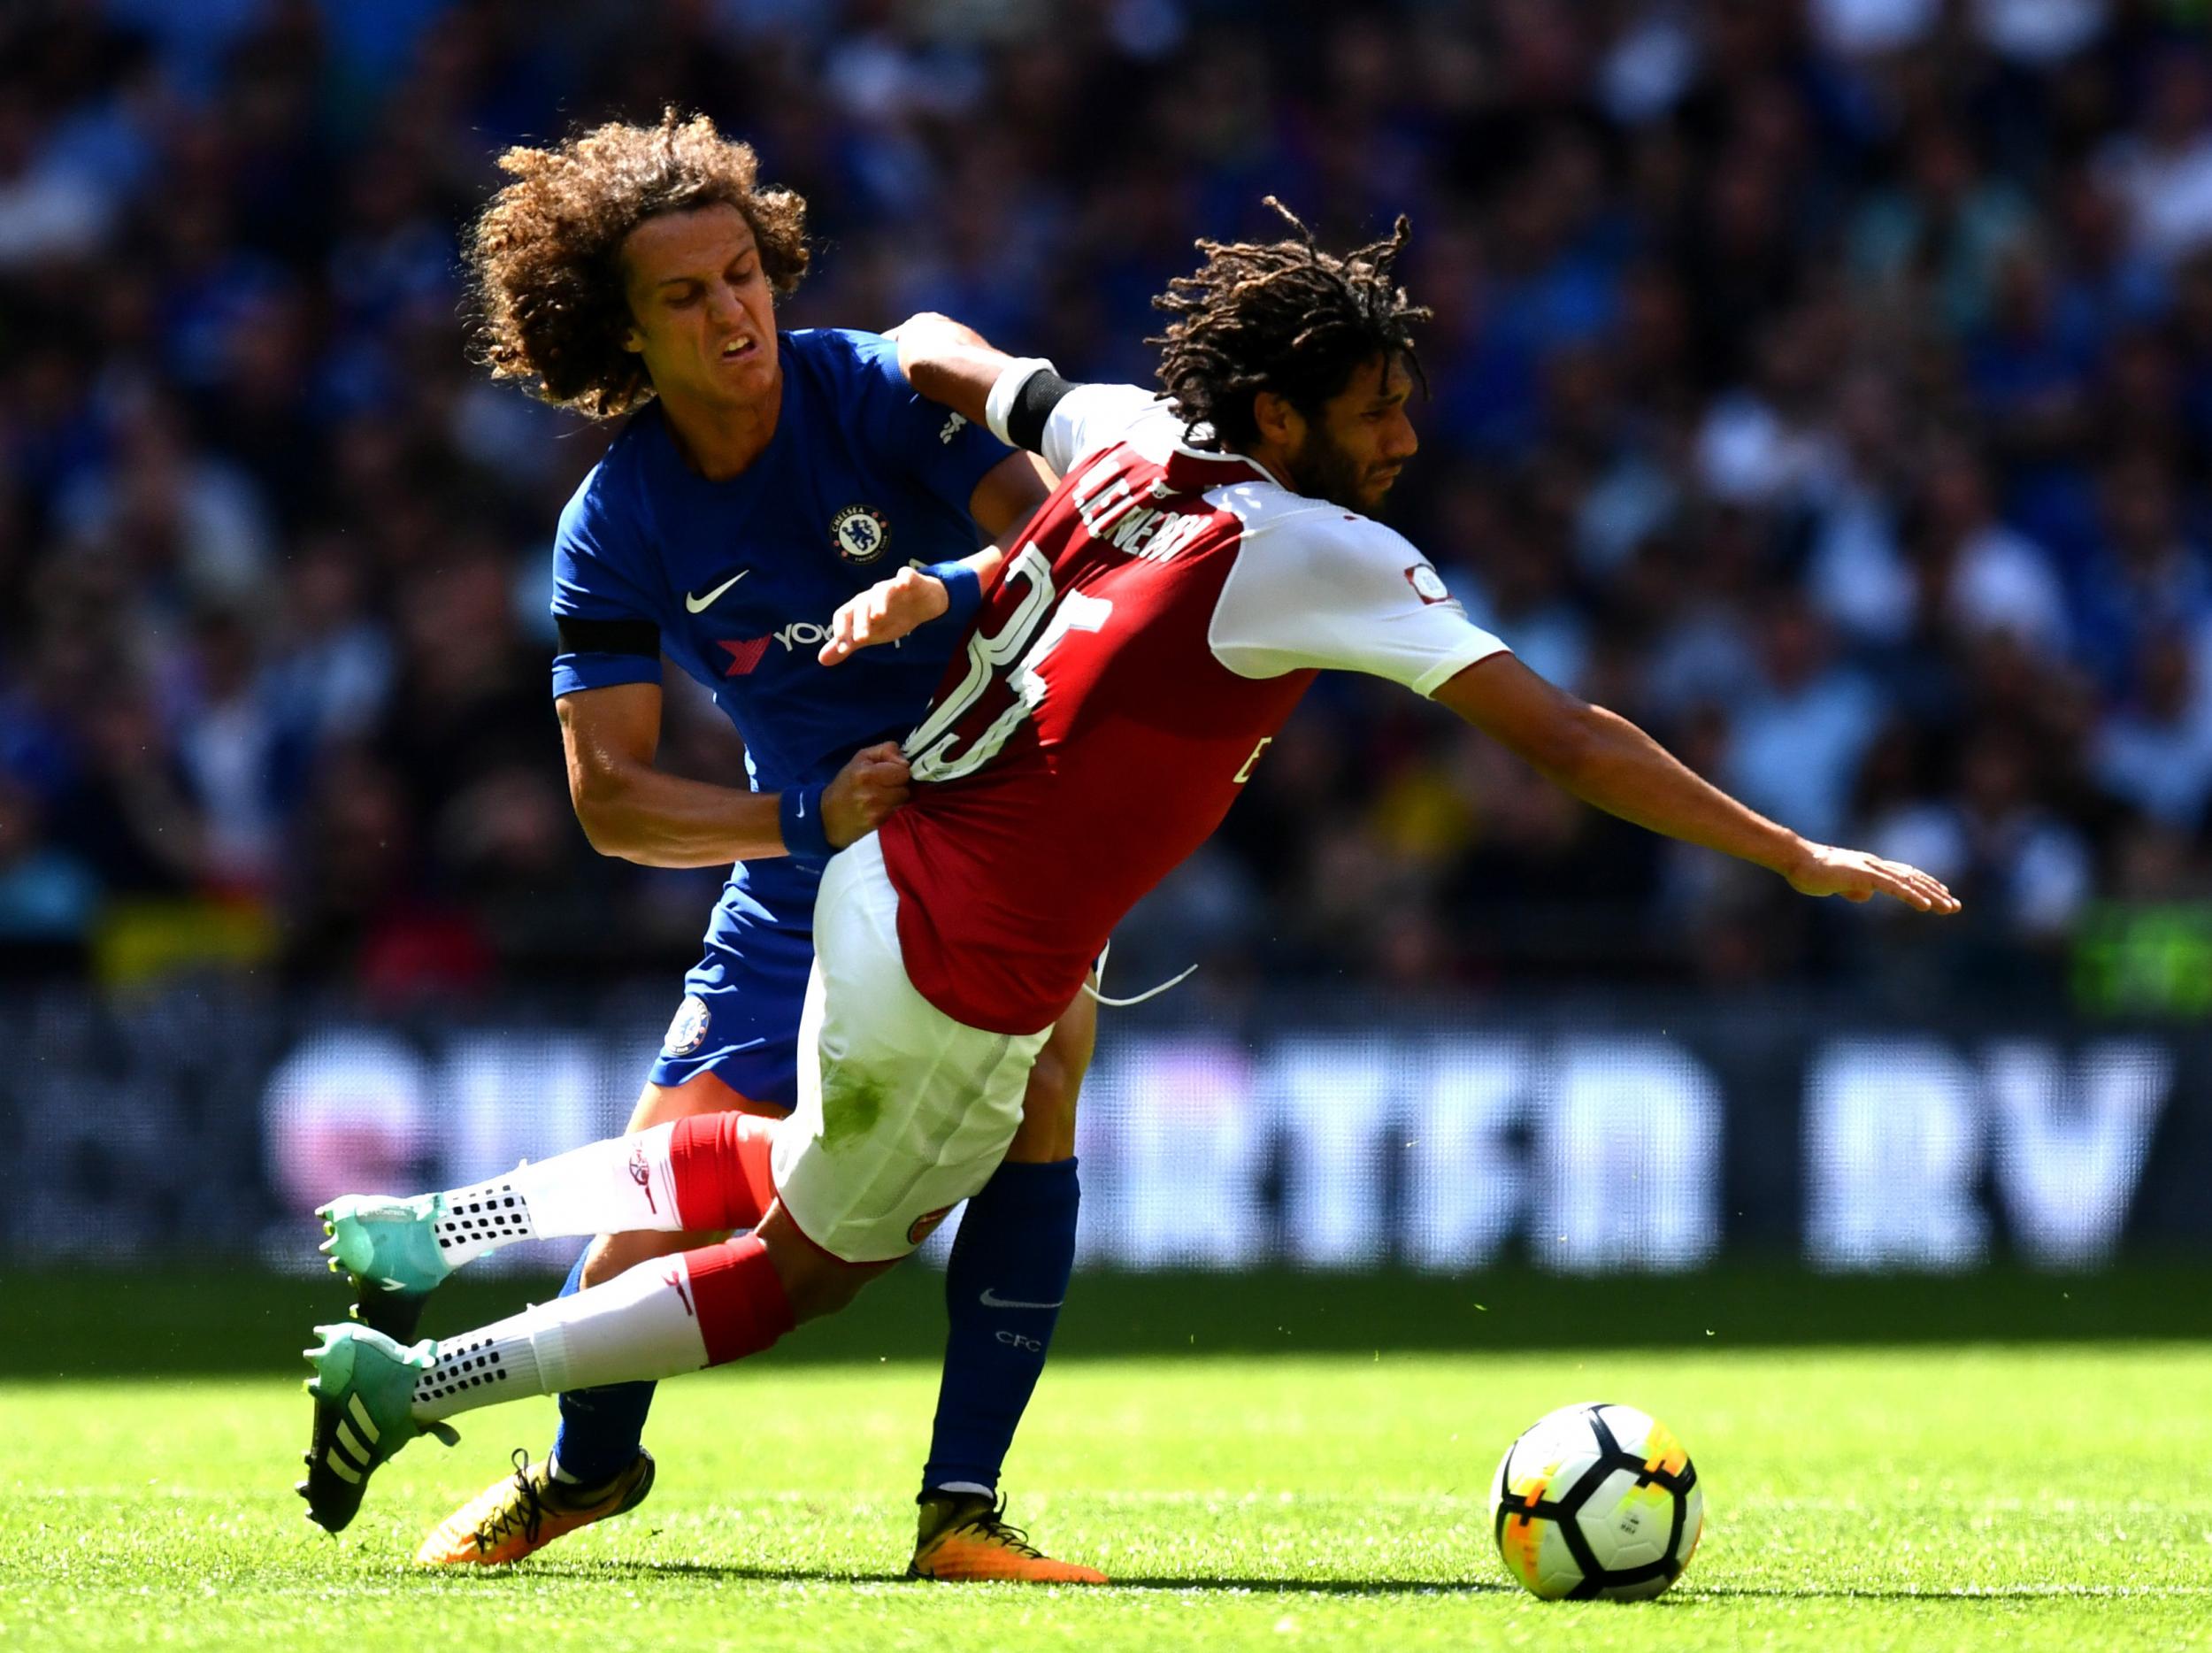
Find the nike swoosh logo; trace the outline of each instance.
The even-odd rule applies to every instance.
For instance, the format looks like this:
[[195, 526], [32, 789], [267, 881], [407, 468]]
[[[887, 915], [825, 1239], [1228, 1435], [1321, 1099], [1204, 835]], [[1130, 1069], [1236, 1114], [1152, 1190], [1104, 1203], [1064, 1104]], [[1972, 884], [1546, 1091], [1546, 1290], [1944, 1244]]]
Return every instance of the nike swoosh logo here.
[[1063, 1306], [1064, 1299], [1048, 1303], [1025, 1302], [999, 1297], [990, 1288], [986, 1288], [980, 1295], [979, 1300], [984, 1306], [1002, 1309], [1028, 1310], [1048, 1310]]
[[695, 596], [688, 593], [684, 596], [685, 605], [688, 613], [695, 615], [705, 611], [752, 571], [744, 568], [704, 596]]

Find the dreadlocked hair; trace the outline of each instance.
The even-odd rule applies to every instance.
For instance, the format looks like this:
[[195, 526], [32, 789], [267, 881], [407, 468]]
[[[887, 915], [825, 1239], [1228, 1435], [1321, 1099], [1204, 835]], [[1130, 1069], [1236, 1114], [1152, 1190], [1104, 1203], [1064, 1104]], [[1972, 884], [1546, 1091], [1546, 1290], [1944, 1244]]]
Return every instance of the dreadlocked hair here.
[[1187, 427], [1208, 424], [1221, 444], [1240, 449], [1258, 437], [1252, 397], [1263, 390], [1282, 395], [1309, 418], [1341, 390], [1356, 368], [1376, 358], [1402, 360], [1426, 390], [1411, 336], [1411, 326], [1430, 317], [1429, 310], [1411, 304], [1394, 278], [1394, 263], [1410, 238], [1409, 219], [1400, 214], [1390, 236], [1339, 256], [1322, 250], [1309, 227], [1271, 195], [1264, 202], [1289, 225], [1295, 237], [1270, 243], [1197, 242], [1206, 261], [1194, 274], [1175, 278], [1153, 304], [1174, 318], [1161, 336], [1146, 341], [1163, 349], [1157, 375]]

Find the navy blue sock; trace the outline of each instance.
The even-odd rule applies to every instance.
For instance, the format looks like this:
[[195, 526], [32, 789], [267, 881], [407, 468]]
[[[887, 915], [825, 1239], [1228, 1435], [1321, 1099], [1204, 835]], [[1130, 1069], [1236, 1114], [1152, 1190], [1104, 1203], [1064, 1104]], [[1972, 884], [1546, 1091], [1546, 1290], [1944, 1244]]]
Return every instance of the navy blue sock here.
[[1042, 1368], [1073, 1265], [1079, 1190], [1077, 1160], [1045, 1164], [1003, 1163], [985, 1188], [967, 1203], [950, 1256], [946, 1278], [949, 1332], [924, 1488], [963, 1487], [995, 1491], [1002, 1462]]
[[[640, 1452], [642, 1433], [656, 1387], [649, 1380], [564, 1393], [557, 1397], [561, 1420], [554, 1447], [554, 1457], [561, 1473], [588, 1486], [607, 1481], [627, 1467]], [[586, 1249], [571, 1271], [558, 1295], [570, 1296], [581, 1289]]]

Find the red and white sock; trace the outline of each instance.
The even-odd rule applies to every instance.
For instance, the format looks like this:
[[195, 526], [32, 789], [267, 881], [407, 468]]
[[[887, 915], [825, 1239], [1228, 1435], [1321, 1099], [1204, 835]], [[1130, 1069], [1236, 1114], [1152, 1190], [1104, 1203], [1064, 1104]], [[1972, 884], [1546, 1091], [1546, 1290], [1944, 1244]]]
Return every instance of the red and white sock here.
[[774, 1196], [768, 1167], [771, 1119], [725, 1112], [696, 1116], [587, 1145], [477, 1184], [446, 1191], [437, 1230], [443, 1251], [455, 1268], [517, 1240], [629, 1232], [752, 1227]]
[[794, 1323], [788, 1299], [760, 1241], [749, 1236], [640, 1265], [605, 1282], [469, 1333], [439, 1341], [436, 1364], [417, 1381], [412, 1409], [417, 1422], [433, 1421], [521, 1396], [672, 1377], [757, 1353], [775, 1342]]

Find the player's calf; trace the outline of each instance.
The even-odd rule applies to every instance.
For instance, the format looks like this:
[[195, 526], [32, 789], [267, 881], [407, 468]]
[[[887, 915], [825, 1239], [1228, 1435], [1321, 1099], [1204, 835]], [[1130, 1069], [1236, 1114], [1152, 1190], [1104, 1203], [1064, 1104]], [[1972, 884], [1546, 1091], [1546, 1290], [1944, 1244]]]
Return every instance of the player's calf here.
[[[785, 1111], [746, 1097], [710, 1072], [701, 1072], [673, 1086], [645, 1085], [626, 1131], [635, 1135], [695, 1116], [748, 1115], [756, 1122], [742, 1126], [719, 1119], [670, 1134], [672, 1162], [680, 1185], [686, 1179], [673, 1162], [680, 1152], [708, 1174], [741, 1184], [705, 1201], [731, 1209], [740, 1216], [764, 1210], [774, 1196], [766, 1162], [768, 1130]], [[656, 1388], [649, 1382], [563, 1393], [558, 1403], [560, 1422], [547, 1472], [553, 1488], [584, 1502], [636, 1472]], [[729, 1236], [722, 1228], [602, 1234], [589, 1243], [564, 1282], [563, 1296], [606, 1282], [643, 1262], [718, 1243]], [[679, 1190], [687, 1207], [702, 1203], [700, 1196]]]
[[922, 1503], [961, 1493], [988, 1495], [997, 1488], [1000, 1470], [1042, 1369], [1073, 1266], [1079, 1196], [1078, 1168], [1073, 1154], [1076, 1098], [1095, 1034], [1096, 1003], [1079, 998], [1052, 1031], [1027, 1077], [1021, 1122], [1002, 1164], [965, 1208], [944, 1278], [949, 1326], [940, 1395], [923, 1480]]
[[345, 1270], [365, 1293], [419, 1296], [436, 1288], [453, 1271], [498, 1249], [524, 1240], [616, 1233], [751, 1227], [773, 1194], [767, 1170], [769, 1122], [745, 1115], [691, 1117], [626, 1137], [603, 1140], [477, 1184], [416, 1196], [345, 1196], [319, 1210], [326, 1237], [321, 1247], [334, 1271]]
[[792, 1325], [791, 1311], [762, 1242], [750, 1237], [633, 1270], [602, 1287], [534, 1307], [472, 1333], [405, 1348], [370, 1328], [349, 1325], [317, 1328], [325, 1342], [305, 1352], [315, 1371], [316, 1431], [308, 1480], [300, 1486], [312, 1518], [334, 1533], [353, 1518], [369, 1475], [419, 1432], [453, 1436], [447, 1418], [506, 1400], [629, 1380], [666, 1378], [741, 1357], [771, 1346]]

